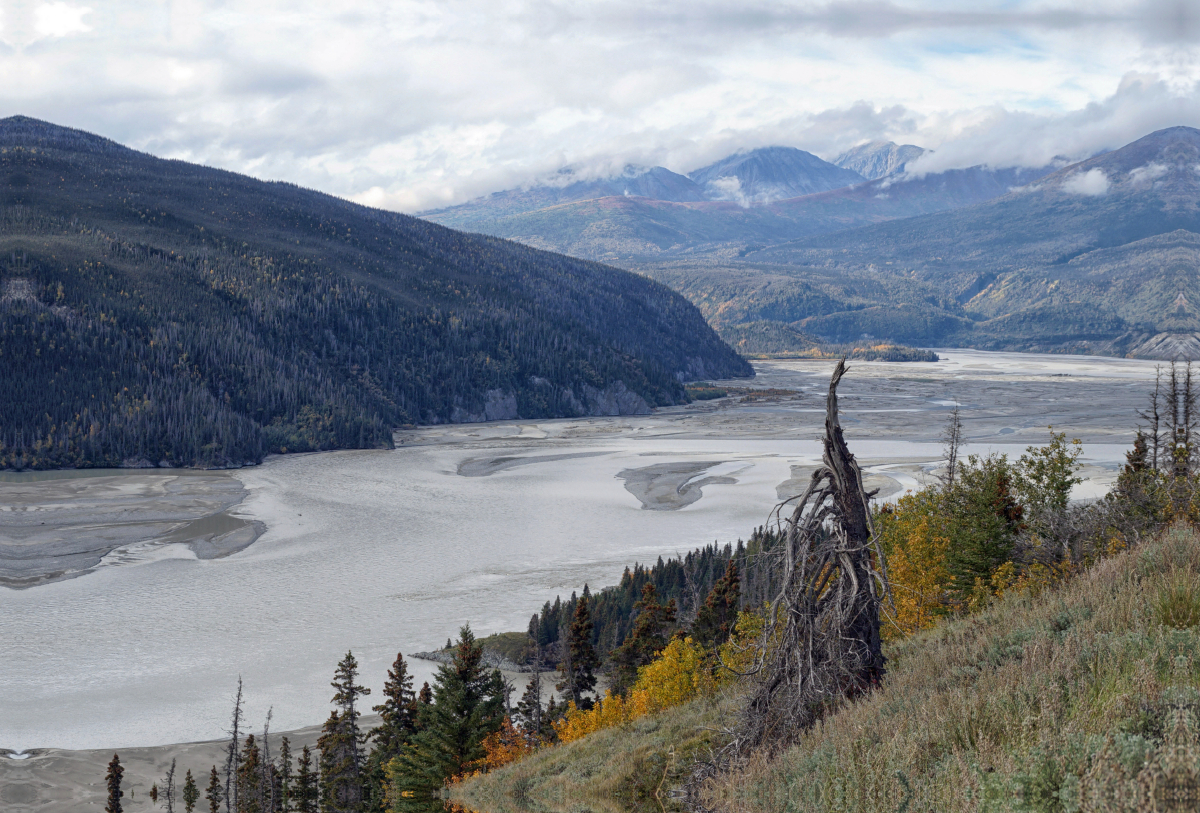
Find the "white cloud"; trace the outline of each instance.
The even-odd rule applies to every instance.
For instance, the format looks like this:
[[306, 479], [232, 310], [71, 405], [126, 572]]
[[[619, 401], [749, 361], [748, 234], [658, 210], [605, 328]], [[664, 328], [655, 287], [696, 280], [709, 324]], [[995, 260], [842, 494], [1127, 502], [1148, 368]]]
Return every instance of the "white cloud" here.
[[1130, 182], [1135, 186], [1140, 187], [1151, 183], [1155, 180], [1165, 175], [1168, 170], [1167, 166], [1161, 163], [1153, 162], [1144, 166], [1136, 168], [1130, 171], [1129, 176]]
[[64, 2], [50, 2], [35, 6], [33, 16], [33, 29], [39, 35], [45, 37], [65, 37], [73, 34], [85, 33], [93, 29], [84, 21], [84, 17], [90, 14], [92, 9], [88, 7], [77, 7]]
[[903, 5], [883, 0], [745, 0], [411, 0], [383, 5], [375, 0], [238, 0], [112, 0], [86, 8], [65, 2], [4, 4], [0, 73], [0, 115], [20, 113], [90, 130], [152, 153], [222, 166], [407, 211], [444, 205], [554, 175], [561, 166], [573, 166], [581, 178], [618, 173], [629, 163], [687, 172], [742, 148], [791, 144], [830, 159], [854, 144], [882, 138], [936, 149], [912, 167], [914, 172], [975, 164], [1036, 166], [1060, 156], [1076, 159], [1116, 147], [1164, 125], [1200, 125], [1200, 65], [1196, 20], [1182, 0], [905, 0]]
[[1061, 185], [1061, 190], [1066, 193], [1085, 196], [1101, 196], [1107, 193], [1109, 186], [1109, 181], [1105, 173], [1100, 168], [1094, 168], [1085, 172], [1071, 174]]

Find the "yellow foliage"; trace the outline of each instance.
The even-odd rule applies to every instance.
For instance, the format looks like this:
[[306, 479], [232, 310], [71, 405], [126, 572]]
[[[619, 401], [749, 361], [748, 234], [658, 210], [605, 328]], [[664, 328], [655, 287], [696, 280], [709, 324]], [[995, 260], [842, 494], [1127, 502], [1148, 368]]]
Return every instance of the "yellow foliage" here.
[[604, 696], [591, 710], [581, 710], [571, 701], [565, 716], [553, 725], [561, 742], [571, 742], [596, 731], [612, 727], [686, 702], [703, 693], [709, 693], [716, 688], [709, 658], [701, 646], [689, 638], [674, 638], [653, 662], [639, 669], [639, 676], [626, 699], [607, 690]]
[[906, 495], [883, 525], [888, 559], [888, 575], [895, 609], [894, 626], [884, 629], [885, 638], [909, 634], [932, 625], [936, 619], [947, 612], [945, 594], [954, 581], [947, 564], [949, 539], [931, 529], [928, 509], [920, 502]]
[[720, 660], [728, 669], [722, 671], [722, 677], [726, 680], [736, 679], [737, 675], [746, 673], [753, 667], [758, 651], [758, 646], [766, 623], [765, 614], [740, 611], [733, 633], [730, 638], [719, 650]]

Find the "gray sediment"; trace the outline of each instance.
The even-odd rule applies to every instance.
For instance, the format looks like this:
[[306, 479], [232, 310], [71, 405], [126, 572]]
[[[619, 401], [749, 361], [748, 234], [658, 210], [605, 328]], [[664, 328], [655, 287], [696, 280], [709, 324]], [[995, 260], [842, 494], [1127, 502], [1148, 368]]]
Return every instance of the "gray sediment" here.
[[6, 478], [0, 482], [0, 586], [19, 589], [86, 575], [98, 568], [147, 560], [160, 545], [185, 544], [200, 560], [229, 556], [249, 546], [266, 530], [262, 523], [230, 513], [248, 494], [241, 481], [225, 472], [145, 472], [86, 474], [48, 478]]

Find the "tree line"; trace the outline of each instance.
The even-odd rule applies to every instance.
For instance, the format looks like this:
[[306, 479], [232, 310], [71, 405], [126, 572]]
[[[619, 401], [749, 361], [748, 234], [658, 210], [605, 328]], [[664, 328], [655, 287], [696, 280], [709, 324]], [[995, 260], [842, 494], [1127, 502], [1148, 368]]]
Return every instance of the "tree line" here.
[[348, 203], [310, 191], [147, 156], [89, 136], [38, 122], [6, 120], [0, 127], [0, 168], [23, 182], [0, 187], [0, 375], [0, 468], [148, 465], [234, 466], [257, 462], [268, 452], [387, 447], [396, 426], [511, 417], [578, 416], [606, 408], [605, 392], [618, 383], [653, 406], [687, 402], [682, 380], [752, 375], [749, 365], [719, 340], [694, 307], [664, 286], [623, 271]]

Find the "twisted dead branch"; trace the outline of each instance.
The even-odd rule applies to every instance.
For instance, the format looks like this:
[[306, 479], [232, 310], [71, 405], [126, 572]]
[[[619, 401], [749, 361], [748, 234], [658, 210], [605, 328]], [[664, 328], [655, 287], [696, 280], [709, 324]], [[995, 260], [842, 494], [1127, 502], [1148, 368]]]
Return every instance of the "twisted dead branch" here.
[[771, 565], [782, 572], [781, 590], [769, 607], [754, 666], [748, 674], [754, 682], [750, 699], [725, 748], [702, 773], [713, 774], [759, 750], [775, 751], [788, 746], [841, 700], [859, 695], [877, 685], [885, 673], [880, 634], [880, 610], [887, 597], [887, 581], [883, 555], [874, 532], [861, 470], [847, 447], [839, 421], [837, 387], [846, 370], [844, 358], [835, 369], [829, 385], [823, 445], [823, 465], [814, 473], [805, 493], [778, 505], [773, 515], [785, 540], [765, 555], [777, 558]]

